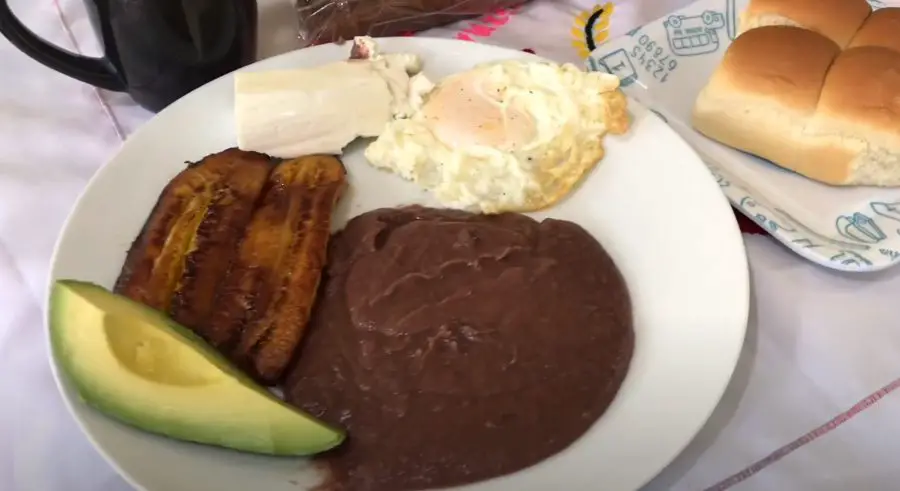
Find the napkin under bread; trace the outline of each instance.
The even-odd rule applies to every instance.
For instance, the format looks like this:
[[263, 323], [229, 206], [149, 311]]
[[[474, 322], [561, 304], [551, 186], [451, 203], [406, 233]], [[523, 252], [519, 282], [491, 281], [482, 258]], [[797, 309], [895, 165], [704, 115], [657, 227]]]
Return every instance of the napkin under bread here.
[[741, 33], [728, 49], [723, 60], [695, 102], [692, 123], [697, 130], [714, 140], [761, 157], [813, 179], [835, 185], [900, 186], [900, 8], [885, 8], [872, 12], [866, 0], [752, 0], [741, 16]]

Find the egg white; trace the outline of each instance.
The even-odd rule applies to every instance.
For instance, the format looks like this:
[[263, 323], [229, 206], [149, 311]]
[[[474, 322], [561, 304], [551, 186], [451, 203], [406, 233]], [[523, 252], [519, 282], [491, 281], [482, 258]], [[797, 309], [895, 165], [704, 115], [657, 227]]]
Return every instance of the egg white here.
[[425, 97], [423, 105], [409, 118], [391, 121], [378, 138], [366, 148], [366, 158], [376, 167], [387, 169], [430, 190], [444, 206], [486, 213], [536, 210], [550, 205], [563, 197], [603, 156], [602, 138], [607, 132], [622, 133], [627, 129], [626, 99], [618, 89], [618, 78], [606, 73], [585, 72], [570, 64], [561, 65], [545, 62], [511, 60], [482, 65], [444, 79]]

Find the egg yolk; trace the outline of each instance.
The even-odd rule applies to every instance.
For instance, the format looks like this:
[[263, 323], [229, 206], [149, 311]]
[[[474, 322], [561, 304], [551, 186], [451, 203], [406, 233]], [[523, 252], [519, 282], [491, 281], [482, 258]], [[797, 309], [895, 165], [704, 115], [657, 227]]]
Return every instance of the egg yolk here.
[[489, 83], [481, 77], [463, 76], [448, 82], [430, 96], [423, 108], [424, 117], [435, 136], [450, 148], [464, 148], [474, 146], [486, 146], [506, 150], [515, 150], [536, 139], [537, 128], [531, 115], [516, 105], [503, 100], [503, 88]]

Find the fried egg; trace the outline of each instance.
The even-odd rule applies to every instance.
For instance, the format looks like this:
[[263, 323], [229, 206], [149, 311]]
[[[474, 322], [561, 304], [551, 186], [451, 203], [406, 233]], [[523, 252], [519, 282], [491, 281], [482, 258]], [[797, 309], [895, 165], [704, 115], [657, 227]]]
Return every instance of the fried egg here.
[[627, 130], [626, 98], [619, 90], [618, 77], [604, 73], [583, 71], [571, 64], [558, 65], [550, 62], [510, 60], [486, 64], [446, 78], [425, 96], [424, 103], [409, 118], [393, 120], [365, 150], [366, 159], [376, 167], [389, 170], [430, 190], [443, 206], [485, 213], [538, 210], [555, 203], [567, 194], [585, 173], [594, 167], [604, 156], [603, 138], [607, 133], [620, 134]]

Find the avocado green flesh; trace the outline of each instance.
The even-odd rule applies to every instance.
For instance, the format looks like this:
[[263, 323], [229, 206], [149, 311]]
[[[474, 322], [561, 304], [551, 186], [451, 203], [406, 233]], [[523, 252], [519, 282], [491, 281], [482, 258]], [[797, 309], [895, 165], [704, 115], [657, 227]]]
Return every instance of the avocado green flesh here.
[[332, 449], [344, 440], [343, 432], [291, 407], [254, 383], [196, 335], [159, 312], [93, 284], [62, 279], [54, 284], [49, 302], [51, 339], [54, 354], [62, 370], [85, 402], [109, 416], [144, 430], [178, 439], [256, 453], [279, 455], [309, 455]]

